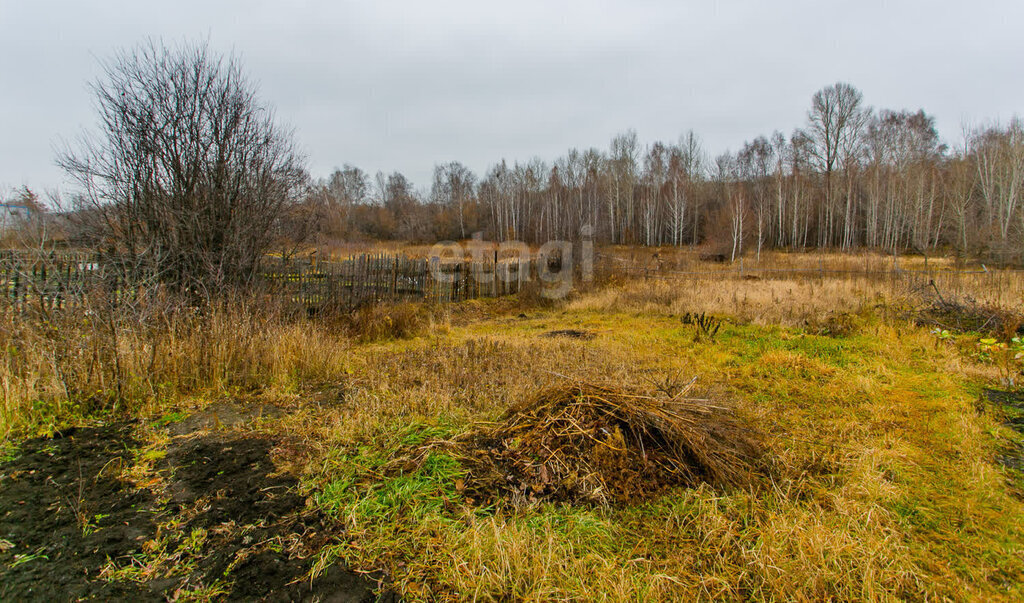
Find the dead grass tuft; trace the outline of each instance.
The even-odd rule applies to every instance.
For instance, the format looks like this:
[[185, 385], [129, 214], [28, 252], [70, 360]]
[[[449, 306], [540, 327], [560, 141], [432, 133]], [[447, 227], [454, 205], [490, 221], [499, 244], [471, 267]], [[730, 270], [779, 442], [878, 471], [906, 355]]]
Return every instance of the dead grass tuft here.
[[361, 343], [391, 339], [407, 339], [426, 332], [432, 324], [439, 320], [438, 313], [422, 303], [405, 302], [390, 304], [368, 304], [352, 312], [347, 320], [349, 335]]

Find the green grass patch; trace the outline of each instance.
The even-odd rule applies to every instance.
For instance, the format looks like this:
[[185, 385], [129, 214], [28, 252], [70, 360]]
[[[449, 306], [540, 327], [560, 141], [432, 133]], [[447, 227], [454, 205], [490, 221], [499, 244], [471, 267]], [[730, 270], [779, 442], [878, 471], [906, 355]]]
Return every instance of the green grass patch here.
[[163, 427], [171, 424], [180, 422], [189, 416], [187, 413], [180, 411], [174, 411], [165, 414], [151, 423], [152, 426], [157, 427]]

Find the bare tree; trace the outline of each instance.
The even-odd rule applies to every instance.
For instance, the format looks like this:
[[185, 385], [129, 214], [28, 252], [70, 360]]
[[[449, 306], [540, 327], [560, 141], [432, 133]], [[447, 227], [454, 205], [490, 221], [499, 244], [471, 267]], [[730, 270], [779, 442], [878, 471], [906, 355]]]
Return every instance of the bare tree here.
[[223, 286], [247, 285], [255, 276], [262, 257], [274, 243], [275, 231], [287, 209], [297, 199], [306, 178], [289, 132], [276, 125], [272, 110], [258, 99], [255, 85], [245, 77], [236, 58], [216, 56], [205, 43], [169, 47], [152, 40], [103, 63], [104, 76], [92, 86], [99, 114], [99, 130], [83, 135], [77, 149], [67, 149], [57, 161], [82, 187], [78, 215], [89, 218], [85, 231], [93, 243], [115, 251], [131, 267], [180, 291], [200, 292]]
[[998, 125], [974, 132], [970, 141], [977, 166], [979, 188], [990, 227], [998, 238], [999, 254], [1006, 260], [1017, 253], [1010, 239], [1014, 227], [1024, 214], [1021, 210], [1021, 192], [1024, 187], [1024, 122], [1014, 118], [1005, 128]]
[[461, 163], [455, 161], [435, 166], [434, 181], [431, 194], [431, 198], [434, 202], [452, 207], [457, 211], [460, 237], [465, 239], [467, 235], [466, 226], [467, 205], [474, 199], [476, 178], [472, 172]]
[[401, 172], [394, 172], [385, 178], [382, 173], [378, 173], [377, 179], [381, 204], [389, 213], [386, 219], [391, 223], [383, 226], [390, 227], [391, 233], [385, 232], [385, 228], [381, 228], [381, 232], [371, 233], [375, 236], [383, 238], [389, 235], [406, 240], [417, 240], [425, 238], [426, 234], [429, 230], [429, 225], [422, 219], [421, 206], [411, 183]]
[[812, 99], [812, 107], [808, 115], [808, 135], [814, 143], [812, 149], [819, 168], [824, 173], [824, 201], [818, 226], [819, 230], [819, 246], [824, 246], [832, 242], [835, 226], [836, 209], [834, 205], [833, 174], [842, 164], [844, 149], [853, 148], [853, 143], [865, 121], [861, 92], [851, 85], [844, 83], [837, 83], [816, 92]]
[[660, 245], [662, 241], [661, 219], [663, 214], [662, 199], [662, 193], [668, 180], [669, 148], [657, 141], [648, 150], [643, 159], [643, 170], [641, 174], [641, 218], [644, 245]]
[[324, 198], [324, 223], [322, 227], [325, 232], [332, 237], [343, 238], [351, 235], [355, 226], [353, 222], [355, 206], [367, 203], [370, 195], [370, 186], [369, 177], [359, 168], [346, 164], [340, 169], [336, 169], [327, 180], [319, 185]]
[[743, 244], [746, 233], [746, 220], [749, 209], [745, 191], [743, 190], [740, 171], [740, 162], [732, 153], [727, 152], [718, 156], [715, 160], [715, 168], [714, 179], [721, 195], [722, 209], [723, 215], [727, 218], [731, 241], [730, 261], [734, 261], [743, 254]]
[[806, 174], [811, 171], [811, 161], [813, 142], [803, 130], [796, 130], [790, 138], [789, 151], [789, 166], [792, 184], [791, 209], [791, 240], [790, 244], [792, 248], [806, 248], [808, 239], [810, 226], [811, 209], [805, 193], [807, 178]]
[[971, 211], [975, 204], [975, 193], [977, 182], [977, 173], [969, 158], [968, 147], [950, 159], [946, 167], [943, 191], [948, 200], [946, 205], [951, 212], [956, 223], [957, 235], [957, 244], [962, 258], [966, 258], [969, 249], [968, 228], [968, 223], [971, 218]]
[[766, 137], [761, 136], [749, 143], [745, 144], [736, 158], [740, 175], [748, 185], [751, 195], [756, 223], [757, 239], [756, 258], [760, 260], [761, 251], [767, 234], [768, 222], [772, 214], [770, 205], [771, 201], [771, 185], [770, 174], [775, 161], [774, 155], [775, 149]]
[[691, 129], [680, 138], [679, 144], [671, 149], [669, 160], [669, 176], [671, 188], [669, 207], [669, 225], [672, 244], [678, 246], [682, 245], [684, 232], [687, 225], [687, 209], [694, 215], [694, 238], [691, 243], [696, 243], [696, 238], [698, 209], [696, 205], [697, 200], [695, 192], [696, 182], [701, 179], [704, 166], [703, 152], [700, 141], [696, 134]]
[[636, 132], [632, 129], [614, 137], [611, 144], [608, 166], [614, 194], [608, 197], [608, 217], [610, 221], [612, 242], [633, 243], [633, 232], [635, 205], [633, 196], [637, 177], [637, 160], [639, 152], [639, 145]]

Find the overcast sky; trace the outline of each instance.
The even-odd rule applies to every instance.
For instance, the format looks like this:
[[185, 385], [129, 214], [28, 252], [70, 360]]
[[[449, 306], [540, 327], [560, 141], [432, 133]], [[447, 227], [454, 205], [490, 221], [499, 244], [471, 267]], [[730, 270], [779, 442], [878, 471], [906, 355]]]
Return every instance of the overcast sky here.
[[830, 83], [846, 80], [862, 90], [873, 107], [924, 109], [937, 117], [940, 131], [949, 142], [957, 143], [962, 123], [1007, 119], [1021, 111], [1024, 94], [1024, 3], [1017, 1], [702, 1], [559, 2], [555, 1], [461, 2], [234, 2], [207, 0], [74, 2], [0, 0], [0, 188], [26, 185], [41, 190], [65, 186], [53, 149], [95, 122], [87, 83], [99, 75], [98, 60], [151, 36], [171, 42], [206, 38], [216, 50], [237, 53], [280, 119], [293, 127], [314, 176], [327, 176], [334, 167], [350, 162], [369, 172], [400, 170], [420, 188], [428, 187], [434, 163], [459, 159], [480, 175], [498, 160], [554, 159], [571, 147], [606, 147], [613, 134], [634, 127], [644, 145], [655, 140], [675, 141], [686, 129], [694, 128], [712, 154], [739, 147], [746, 139], [803, 124], [812, 93]]

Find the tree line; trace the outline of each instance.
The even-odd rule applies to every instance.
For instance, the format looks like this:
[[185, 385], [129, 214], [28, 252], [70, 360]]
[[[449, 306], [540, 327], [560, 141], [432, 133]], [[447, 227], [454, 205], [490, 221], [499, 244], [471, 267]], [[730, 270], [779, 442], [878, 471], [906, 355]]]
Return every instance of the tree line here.
[[[58, 162], [79, 185], [58, 220], [68, 244], [103, 250], [133, 281], [160, 283], [195, 296], [253, 282], [268, 251], [294, 252], [308, 245], [365, 239], [393, 239], [428, 242], [476, 237], [534, 243], [576, 239], [586, 226], [598, 244], [699, 246], [732, 259], [767, 249], [876, 249], [894, 253], [947, 251], [1019, 262], [1024, 241], [1024, 203], [1020, 203], [1024, 162], [1024, 123], [1018, 120], [965, 130], [962, 144], [951, 148], [938, 137], [934, 118], [923, 111], [876, 110], [865, 105], [860, 90], [841, 82], [814, 93], [805, 124], [788, 135], [778, 132], [746, 142], [738, 151], [709, 156], [695, 131], [686, 132], [676, 141], [641, 145], [634, 130], [614, 136], [607, 149], [572, 149], [554, 161], [499, 162], [479, 176], [458, 161], [436, 165], [429, 192], [421, 194], [401, 172], [371, 175], [349, 164], [320, 181], [310, 177], [289, 129], [281, 127], [234, 56], [219, 56], [205, 43], [166, 44], [152, 40], [104, 60], [102, 76], [92, 85], [98, 124], [58, 154]], [[42, 233], [53, 233], [51, 221], [43, 221]], [[17, 199], [36, 199], [27, 189]]]
[[641, 145], [634, 130], [614, 136], [607, 149], [572, 149], [554, 161], [499, 162], [480, 177], [458, 161], [436, 165], [428, 194], [418, 194], [410, 181], [400, 173], [370, 175], [349, 164], [311, 185], [305, 204], [313, 233], [322, 241], [362, 238], [426, 241], [464, 239], [478, 232], [491, 239], [513, 239], [536, 243], [550, 239], [575, 239], [583, 225], [591, 225], [599, 243], [656, 246], [710, 246], [732, 258], [769, 249], [874, 249], [892, 252], [932, 253], [940, 250], [1017, 262], [1024, 247], [1024, 204], [1020, 203], [1024, 172], [1024, 124], [1019, 120], [965, 130], [962, 144], [952, 147], [940, 140], [934, 117], [922, 111], [874, 109], [865, 105], [860, 90], [841, 82], [814, 93], [805, 124], [788, 135], [778, 131], [746, 142], [739, 150], [710, 157], [696, 132], [688, 131], [676, 141]]

